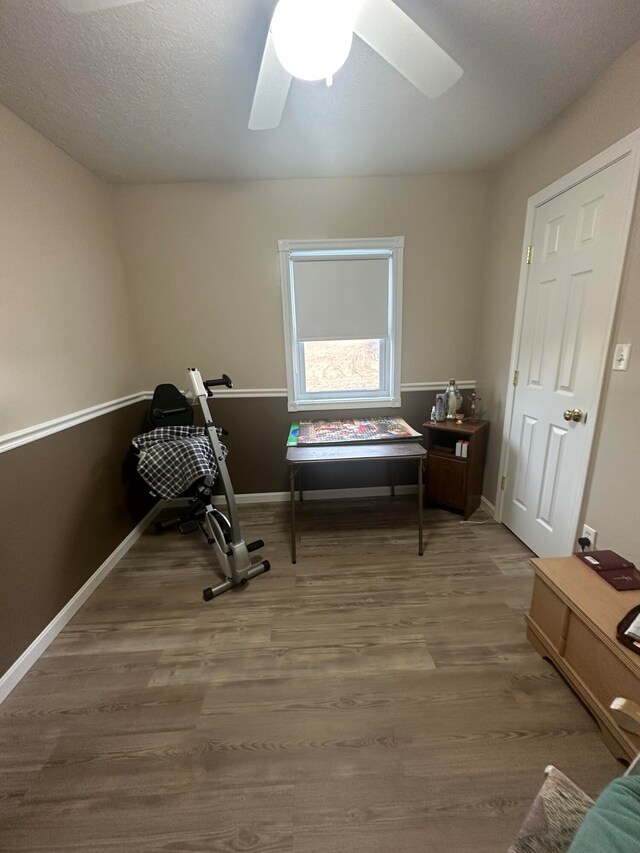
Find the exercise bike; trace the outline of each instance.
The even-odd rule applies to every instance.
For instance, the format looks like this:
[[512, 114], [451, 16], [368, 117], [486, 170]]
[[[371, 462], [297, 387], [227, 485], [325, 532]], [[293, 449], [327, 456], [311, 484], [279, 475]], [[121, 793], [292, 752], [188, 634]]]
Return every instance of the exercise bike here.
[[188, 388], [184, 395], [174, 386], [166, 385], [158, 386], [151, 406], [151, 421], [154, 426], [183, 424], [193, 424], [193, 407], [199, 405], [204, 418], [205, 432], [214, 454], [226, 501], [228, 517], [212, 506], [211, 489], [199, 482], [193, 489], [187, 519], [173, 519], [157, 523], [156, 530], [160, 532], [177, 525], [182, 533], [188, 533], [200, 527], [213, 549], [225, 579], [217, 585], [203, 590], [203, 600], [208, 601], [232, 588], [246, 584], [249, 580], [270, 570], [270, 562], [264, 559], [252, 564], [250, 554], [265, 546], [262, 539], [246, 544], [241, 534], [236, 501], [219, 436], [208, 403], [212, 387], [220, 386], [233, 387], [230, 378], [225, 374], [219, 379], [203, 381], [200, 372], [193, 367], [187, 370]]

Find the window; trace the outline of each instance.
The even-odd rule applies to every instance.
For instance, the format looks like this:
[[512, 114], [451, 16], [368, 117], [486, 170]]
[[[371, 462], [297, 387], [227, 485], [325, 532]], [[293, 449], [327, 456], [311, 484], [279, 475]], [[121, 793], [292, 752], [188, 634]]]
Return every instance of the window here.
[[348, 240], [316, 241], [279, 241], [286, 349], [289, 411], [328, 408], [400, 405], [400, 368], [403, 237]]

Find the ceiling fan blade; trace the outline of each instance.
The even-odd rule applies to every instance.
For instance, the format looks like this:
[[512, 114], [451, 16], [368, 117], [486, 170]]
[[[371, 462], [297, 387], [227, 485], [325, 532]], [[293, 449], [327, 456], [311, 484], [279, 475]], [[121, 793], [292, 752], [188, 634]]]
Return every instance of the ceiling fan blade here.
[[75, 14], [83, 14], [135, 3], [142, 1], [140, 0], [58, 0], [61, 6], [69, 12]]
[[266, 42], [261, 64], [248, 125], [250, 130], [266, 130], [276, 128], [280, 123], [291, 83], [292, 77], [282, 66], [277, 57], [273, 43], [271, 32], [269, 31]]
[[463, 70], [442, 48], [391, 0], [364, 0], [354, 27], [354, 32], [427, 97], [436, 98], [452, 86], [463, 75]]

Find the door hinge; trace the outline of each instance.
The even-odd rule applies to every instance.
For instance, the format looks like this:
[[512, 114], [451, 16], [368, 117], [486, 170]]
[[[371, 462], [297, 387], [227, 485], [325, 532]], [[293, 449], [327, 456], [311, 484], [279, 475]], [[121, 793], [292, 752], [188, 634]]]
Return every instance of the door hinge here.
[[530, 265], [532, 261], [533, 245], [529, 245], [527, 249], [526, 260], [526, 265]]
[[512, 383], [515, 388], [518, 384], [519, 380], [519, 371], [518, 369], [514, 370], [514, 371]]
[[504, 491], [506, 486], [506, 479], [507, 481], [506, 475], [503, 475], [501, 479], [501, 491]]

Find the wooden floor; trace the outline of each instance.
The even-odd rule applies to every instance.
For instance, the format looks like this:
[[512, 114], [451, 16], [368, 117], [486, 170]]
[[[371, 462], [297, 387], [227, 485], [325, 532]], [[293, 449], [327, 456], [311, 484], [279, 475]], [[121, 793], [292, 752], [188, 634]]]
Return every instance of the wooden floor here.
[[524, 546], [496, 523], [460, 524], [458, 516], [439, 510], [426, 511], [426, 554], [417, 557], [414, 499], [400, 498], [363, 501], [304, 502], [299, 517], [299, 561], [290, 564], [286, 505], [243, 507], [246, 539], [264, 537], [273, 571], [205, 605], [200, 590], [214, 581], [208, 548], [199, 535], [144, 535], [0, 708], [0, 849], [55, 851], [266, 851], [278, 853], [497, 853], [506, 850], [543, 776], [544, 766], [552, 762], [593, 795], [621, 769], [602, 744], [596, 725], [553, 668], [534, 653], [525, 640], [523, 618], [533, 582]]

